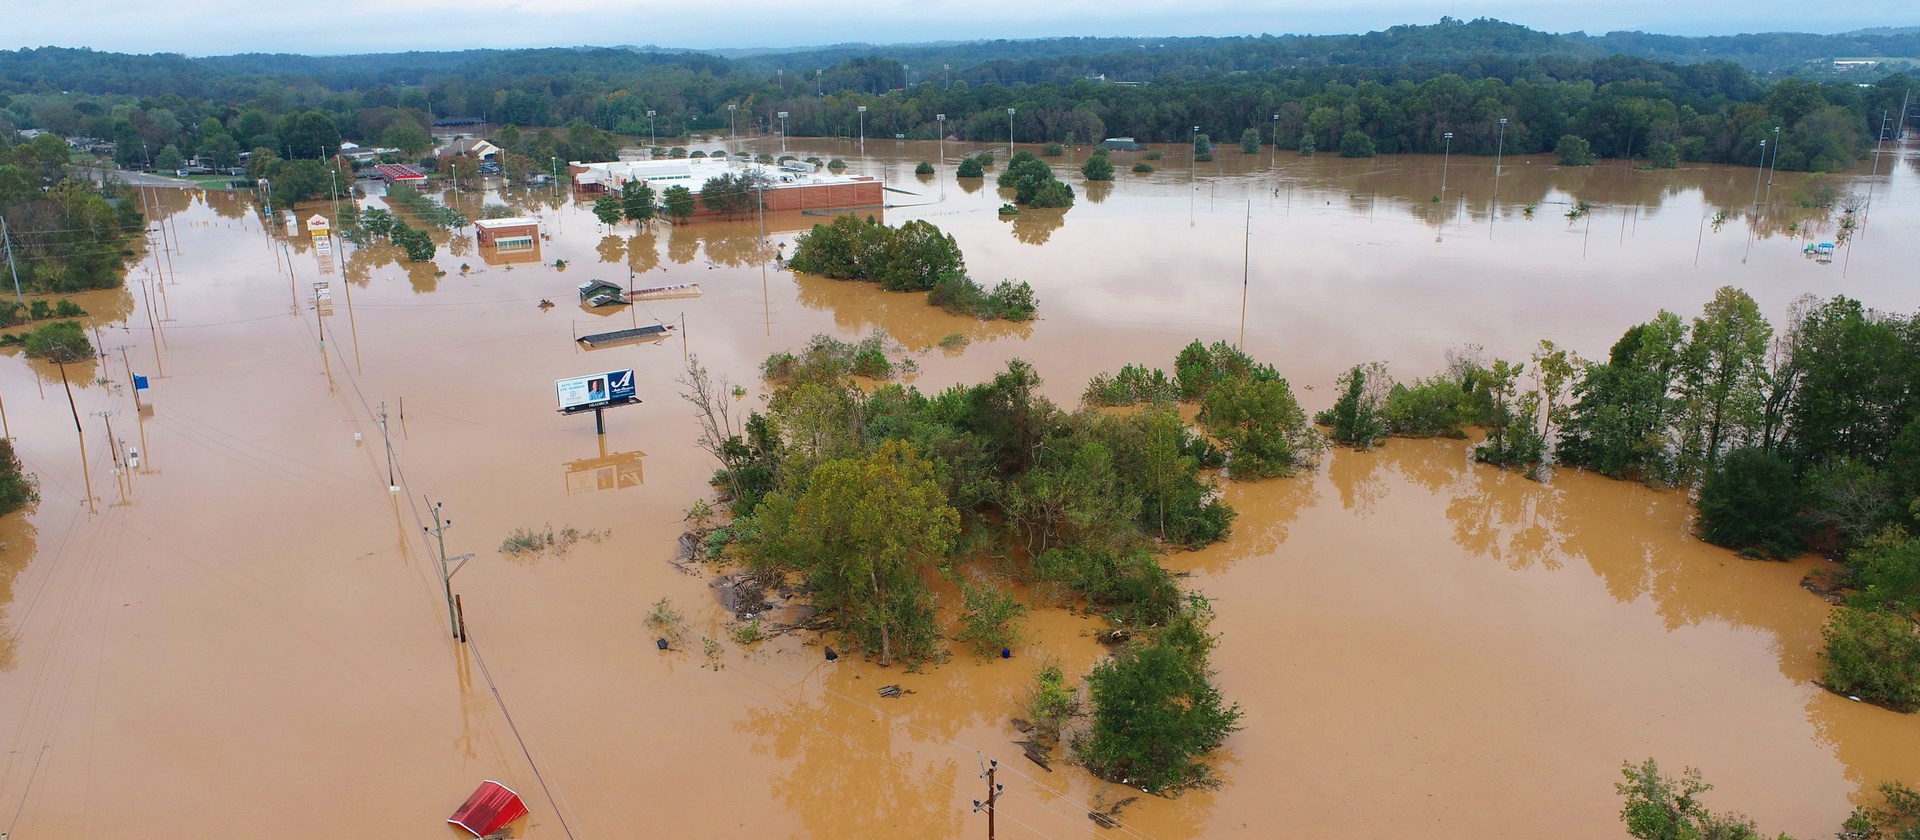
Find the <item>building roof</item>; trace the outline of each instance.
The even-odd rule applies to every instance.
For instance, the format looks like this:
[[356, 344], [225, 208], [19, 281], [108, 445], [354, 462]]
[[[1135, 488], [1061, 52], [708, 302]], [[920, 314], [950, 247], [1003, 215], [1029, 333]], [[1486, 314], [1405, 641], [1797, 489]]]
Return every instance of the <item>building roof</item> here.
[[571, 163], [582, 170], [574, 175], [576, 185], [603, 185], [609, 189], [617, 189], [629, 181], [645, 180], [658, 191], [668, 186], [680, 185], [697, 195], [708, 179], [730, 172], [737, 174], [759, 172], [767, 178], [770, 191], [790, 187], [836, 184], [850, 184], [875, 181], [873, 177], [832, 173], [828, 171], [798, 172], [737, 159], [689, 158], [669, 160]]
[[473, 222], [475, 227], [487, 230], [491, 230], [532, 226], [538, 227], [539, 219], [520, 217], [512, 217], [510, 218], [480, 219]]
[[528, 810], [517, 793], [496, 781], [488, 780], [483, 782], [462, 806], [447, 820], [480, 837], [493, 834], [509, 823], [527, 814]]
[[482, 157], [498, 153], [501, 149], [483, 138], [461, 137], [445, 145], [438, 150], [439, 154], [445, 156], [472, 153]]
[[381, 176], [391, 181], [402, 180], [425, 180], [425, 175], [414, 167], [402, 164], [379, 164], [374, 167]]

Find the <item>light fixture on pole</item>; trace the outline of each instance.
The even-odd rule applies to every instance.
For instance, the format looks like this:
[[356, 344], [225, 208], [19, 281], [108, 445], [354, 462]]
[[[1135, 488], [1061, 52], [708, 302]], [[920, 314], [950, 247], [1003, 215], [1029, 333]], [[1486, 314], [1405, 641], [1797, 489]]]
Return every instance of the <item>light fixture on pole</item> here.
[[868, 106], [861, 105], [856, 107], [859, 117], [859, 147], [863, 155], [864, 152], [864, 115], [868, 110]]
[[1448, 168], [1450, 160], [1450, 149], [1451, 141], [1454, 136], [1452, 132], [1445, 132], [1443, 136], [1445, 143], [1445, 148], [1443, 154], [1443, 176], [1442, 187], [1440, 195], [1442, 208], [1444, 213]]
[[649, 123], [651, 146], [657, 147], [657, 133], [655, 130], [655, 122], [656, 110], [649, 109], [646, 114], [649, 119]]
[[1009, 118], [1009, 158], [1013, 155], [1014, 139], [1014, 117], [1017, 111], [1013, 108], [1007, 108], [1006, 112]]
[[781, 122], [781, 133], [782, 145], [781, 150], [783, 154], [787, 151], [787, 119], [789, 115], [789, 111], [778, 111], [777, 116]]

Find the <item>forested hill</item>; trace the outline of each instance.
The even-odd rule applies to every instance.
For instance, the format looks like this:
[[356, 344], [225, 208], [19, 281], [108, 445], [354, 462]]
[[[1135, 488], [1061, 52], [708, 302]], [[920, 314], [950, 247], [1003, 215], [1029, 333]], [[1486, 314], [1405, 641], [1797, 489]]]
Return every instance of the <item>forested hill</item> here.
[[614, 81], [667, 65], [722, 78], [734, 71], [769, 76], [782, 71], [796, 87], [841, 64], [872, 66], [870, 84], [903, 87], [909, 82], [1034, 83], [1089, 77], [1125, 81], [1312, 68], [1449, 67], [1481, 59], [1500, 61], [1551, 59], [1590, 61], [1617, 54], [1678, 65], [1726, 60], [1762, 74], [1830, 72], [1826, 59], [1869, 57], [1920, 58], [1920, 31], [1909, 29], [1870, 30], [1836, 35], [1777, 33], [1692, 38], [1634, 32], [1553, 34], [1491, 19], [1464, 21], [1445, 18], [1433, 25], [1408, 25], [1354, 35], [1145, 38], [1053, 38], [897, 45], [848, 44], [791, 49], [694, 51], [651, 47], [584, 47], [322, 56], [247, 54], [194, 58], [168, 54], [136, 55], [54, 47], [0, 52], [0, 91], [22, 93], [75, 92], [224, 99], [250, 94], [263, 80], [339, 91], [422, 84], [441, 77], [485, 81], [540, 75]]

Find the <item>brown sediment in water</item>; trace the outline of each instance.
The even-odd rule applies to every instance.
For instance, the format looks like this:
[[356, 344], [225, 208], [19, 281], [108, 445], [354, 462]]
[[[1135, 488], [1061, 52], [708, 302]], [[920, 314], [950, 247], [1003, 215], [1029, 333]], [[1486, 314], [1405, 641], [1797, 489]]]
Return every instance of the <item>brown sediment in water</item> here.
[[[498, 203], [543, 218], [542, 263], [498, 267], [442, 247], [439, 277], [386, 246], [337, 248], [328, 267], [302, 233], [273, 246], [244, 194], [152, 192], [174, 247], [163, 290], [98, 293], [103, 331], [155, 385], [136, 414], [119, 359], [74, 375], [97, 514], [85, 504], [79, 450], [57, 373], [12, 356], [0, 364], [0, 399], [43, 501], [0, 522], [7, 668], [0, 670], [0, 814], [19, 813], [16, 836], [241, 836], [285, 829], [287, 814], [341, 813], [369, 832], [433, 832], [483, 777], [513, 785], [533, 807], [526, 836], [596, 835], [967, 836], [978, 830], [978, 754], [1000, 758], [1006, 836], [1187, 838], [1247, 834], [1616, 837], [1618, 763], [1655, 756], [1666, 766], [1697, 765], [1716, 786], [1708, 802], [1802, 837], [1827, 833], [1880, 782], [1920, 776], [1920, 721], [1835, 696], [1812, 685], [1826, 604], [1797, 585], [1821, 560], [1752, 564], [1691, 538], [1685, 497], [1562, 469], [1545, 484], [1470, 463], [1463, 441], [1392, 441], [1375, 452], [1332, 451], [1314, 473], [1225, 488], [1240, 516], [1228, 542], [1165, 560], [1217, 604], [1219, 684], [1247, 713], [1218, 760], [1219, 788], [1129, 804], [1118, 829], [1100, 830], [1085, 811], [1128, 794], [1059, 762], [1051, 774], [1025, 762], [1009, 719], [1042, 659], [1083, 676], [1102, 655], [1095, 619], [1043, 606], [1011, 660], [954, 657], [914, 673], [823, 653], [806, 635], [785, 634], [740, 652], [706, 581], [674, 567], [685, 512], [713, 474], [673, 380], [688, 352], [760, 397], [758, 362], [822, 332], [853, 340], [876, 328], [918, 351], [955, 332], [973, 340], [960, 354], [920, 354], [919, 389], [984, 380], [1015, 356], [1034, 361], [1053, 400], [1071, 405], [1091, 375], [1131, 362], [1165, 366], [1188, 340], [1235, 340], [1246, 299], [1246, 350], [1285, 372], [1311, 411], [1352, 363], [1384, 359], [1401, 378], [1430, 373], [1464, 342], [1516, 359], [1545, 337], [1592, 357], [1661, 307], [1689, 316], [1723, 284], [1746, 288], [1776, 322], [1797, 295], [1846, 293], [1888, 311], [1920, 305], [1904, 274], [1919, 247], [1887, 224], [1914, 215], [1912, 168], [1886, 173], [1848, 264], [1805, 261], [1784, 224], [1832, 217], [1788, 206], [1793, 176], [1781, 173], [1750, 230], [1753, 171], [1728, 167], [1563, 169], [1542, 158], [1507, 157], [1494, 210], [1491, 160], [1452, 158], [1442, 203], [1439, 158], [1245, 157], [1223, 149], [1192, 184], [1176, 146], [1151, 176], [1122, 175], [1066, 212], [999, 219], [1000, 190], [908, 175], [938, 144], [870, 142], [864, 165], [849, 142], [796, 141], [909, 189], [885, 220], [927, 219], [956, 235], [976, 280], [1032, 282], [1042, 320], [985, 324], [925, 307], [924, 297], [799, 276], [759, 263], [759, 219], [610, 231], [555, 191], [460, 193], [463, 213]], [[624, 283], [629, 266], [661, 283], [701, 282], [702, 298], [650, 302], [607, 317], [536, 306], [593, 277]], [[634, 367], [644, 403], [610, 412], [603, 442], [588, 419], [554, 413], [553, 379]], [[473, 644], [451, 640], [436, 560], [421, 532], [428, 499], [446, 504], [448, 554], [477, 554], [454, 578]], [[614, 533], [538, 563], [507, 562], [495, 549], [512, 529], [547, 523]], [[576, 327], [685, 319], [685, 332], [664, 342], [587, 352], [570, 340]], [[663, 595], [688, 616], [688, 644], [661, 654], [644, 617]], [[775, 246], [826, 217], [779, 212], [765, 221]], [[143, 463], [116, 476], [101, 410]], [[401, 491], [390, 495], [380, 405], [384, 402]], [[724, 669], [703, 669], [700, 636], [725, 642]], [[334, 282], [333, 315], [314, 315], [311, 283]], [[1242, 291], [1244, 220], [1253, 213], [1249, 283]], [[1572, 225], [1561, 214], [1582, 199], [1596, 208]]]

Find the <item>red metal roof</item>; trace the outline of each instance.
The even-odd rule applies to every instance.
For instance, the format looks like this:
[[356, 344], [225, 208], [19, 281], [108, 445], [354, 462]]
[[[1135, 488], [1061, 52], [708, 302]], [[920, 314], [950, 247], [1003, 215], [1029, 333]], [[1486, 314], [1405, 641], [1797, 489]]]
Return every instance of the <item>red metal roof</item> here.
[[425, 175], [418, 170], [411, 166], [400, 164], [379, 164], [374, 167], [382, 176], [390, 181], [407, 180], [424, 180]]
[[516, 792], [495, 781], [486, 780], [479, 787], [448, 821], [469, 831], [477, 837], [483, 837], [498, 831], [507, 824], [527, 814], [528, 810]]

